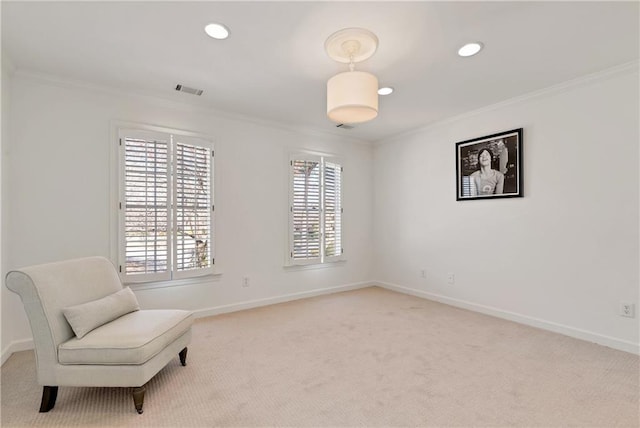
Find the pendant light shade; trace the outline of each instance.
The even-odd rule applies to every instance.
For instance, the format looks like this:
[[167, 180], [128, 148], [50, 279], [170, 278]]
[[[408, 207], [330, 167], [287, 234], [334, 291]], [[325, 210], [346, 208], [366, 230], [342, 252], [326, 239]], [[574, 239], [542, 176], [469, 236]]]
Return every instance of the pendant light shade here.
[[348, 71], [336, 75], [329, 79], [327, 83], [327, 115], [333, 121], [339, 123], [359, 123], [368, 121], [374, 119], [378, 113], [378, 81], [375, 75], [366, 72], [358, 71]]
[[378, 78], [370, 73], [354, 70], [356, 63], [366, 60], [374, 54], [377, 48], [378, 40], [374, 33], [360, 28], [347, 28], [334, 33], [328, 38], [325, 44], [325, 49], [330, 57], [339, 62], [349, 64], [349, 71], [337, 74], [329, 79], [327, 83], [327, 115], [330, 120], [342, 124], [362, 123], [374, 119], [378, 114]]

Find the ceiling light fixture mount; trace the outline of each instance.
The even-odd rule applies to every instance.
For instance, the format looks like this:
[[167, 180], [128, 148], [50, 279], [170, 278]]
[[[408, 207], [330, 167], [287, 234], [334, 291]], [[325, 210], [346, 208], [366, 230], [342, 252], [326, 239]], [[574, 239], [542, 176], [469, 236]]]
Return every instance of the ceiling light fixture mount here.
[[374, 119], [378, 113], [378, 80], [373, 74], [359, 71], [355, 71], [355, 64], [369, 58], [377, 51], [378, 39], [375, 34], [368, 30], [360, 28], [348, 28], [336, 32], [329, 36], [325, 43], [325, 49], [329, 57], [340, 63], [349, 64], [349, 71], [337, 74], [327, 81], [327, 115], [333, 122], [350, 124], [364, 122]]

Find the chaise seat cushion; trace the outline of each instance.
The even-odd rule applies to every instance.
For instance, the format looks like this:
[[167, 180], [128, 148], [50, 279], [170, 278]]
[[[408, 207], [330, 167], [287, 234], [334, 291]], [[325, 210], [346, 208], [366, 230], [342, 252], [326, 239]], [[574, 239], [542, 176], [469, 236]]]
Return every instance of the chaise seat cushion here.
[[80, 339], [76, 337], [60, 344], [58, 348], [58, 359], [61, 364], [124, 365], [138, 365], [146, 362], [187, 331], [193, 323], [193, 317], [191, 312], [182, 310], [140, 310], [122, 316], [93, 330]]

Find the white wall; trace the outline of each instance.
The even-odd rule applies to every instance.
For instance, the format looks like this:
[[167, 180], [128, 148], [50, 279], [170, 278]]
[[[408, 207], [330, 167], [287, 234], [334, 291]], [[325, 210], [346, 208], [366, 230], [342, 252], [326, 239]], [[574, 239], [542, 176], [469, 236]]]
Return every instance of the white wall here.
[[[637, 65], [569, 84], [401, 136], [377, 146], [374, 153], [374, 182], [375, 278], [386, 286], [561, 332], [638, 353], [639, 332], [638, 320], [618, 316], [619, 301], [639, 302], [639, 177], [638, 173], [639, 145], [638, 69]], [[524, 127], [524, 198], [489, 200], [456, 201], [455, 143], [519, 127]], [[447, 273], [455, 273], [455, 284], [447, 284]], [[421, 278], [421, 269], [426, 269], [426, 278]]]
[[[7, 219], [3, 212], [6, 205], [4, 201], [5, 195], [5, 191], [4, 186], [6, 182], [2, 174], [6, 171], [4, 164], [6, 157], [4, 153], [4, 147], [8, 139], [8, 128], [9, 96], [9, 71], [5, 61], [2, 61], [1, 68], [1, 82], [0, 97], [1, 101], [0, 114], [2, 119], [0, 153], [0, 276], [3, 272], [4, 261], [3, 258], [5, 254], [3, 250], [4, 241], [2, 240], [3, 222]], [[0, 333], [0, 351], [5, 350], [5, 342], [9, 343], [12, 338], [9, 337], [10, 333], [5, 323], [2, 323]], [[0, 310], [4, 313], [9, 311], [5, 294], [8, 292], [5, 287], [0, 286]]]
[[0, 161], [0, 277], [2, 283], [0, 287], [0, 306], [2, 315], [0, 347], [3, 357], [3, 363], [10, 344], [14, 341], [16, 333], [12, 327], [17, 316], [20, 322], [25, 322], [23, 315], [18, 313], [18, 309], [21, 305], [19, 297], [8, 290], [4, 285], [4, 275], [6, 271], [8, 250], [6, 235], [9, 223], [8, 210], [8, 162], [10, 158], [9, 141], [9, 134], [11, 87], [13, 68], [8, 58], [3, 56], [1, 70], [1, 117], [2, 121], [1, 132]]
[[[204, 314], [270, 302], [375, 279], [388, 287], [539, 326], [638, 353], [638, 320], [617, 316], [619, 301], [633, 301], [639, 310], [639, 279], [638, 66], [568, 85], [470, 114], [371, 147], [323, 135], [313, 135], [230, 118], [158, 100], [59, 83], [20, 73], [2, 81], [2, 273], [19, 266], [87, 255], [112, 255], [111, 207], [110, 120], [122, 120], [176, 128], [212, 135], [216, 144], [216, 260], [224, 274], [203, 284], [136, 291], [143, 306], [188, 308]], [[345, 160], [345, 219], [347, 262], [337, 267], [320, 269], [282, 269], [286, 238], [286, 149], [300, 147], [336, 153]], [[518, 127], [524, 127], [524, 198], [455, 202], [455, 142]], [[2, 351], [21, 349], [31, 336], [19, 299], [2, 287]], [[241, 277], [250, 275], [251, 287], [241, 288]], [[455, 284], [447, 285], [446, 274], [455, 273]]]
[[[11, 189], [8, 201], [10, 223], [2, 235], [8, 241], [7, 270], [20, 266], [90, 255], [112, 256], [111, 216], [115, 213], [110, 197], [110, 157], [114, 141], [110, 140], [111, 120], [137, 122], [203, 133], [212, 136], [215, 145], [216, 263], [223, 272], [221, 276], [198, 284], [136, 291], [142, 306], [148, 308], [172, 307], [199, 310], [205, 314], [253, 305], [262, 298], [264, 303], [289, 298], [298, 293], [313, 294], [313, 290], [352, 285], [358, 286], [370, 278], [372, 238], [372, 146], [332, 136], [304, 133], [215, 115], [210, 112], [157, 100], [45, 80], [35, 76], [16, 73], [12, 82], [10, 160], [8, 174]], [[330, 268], [308, 269], [283, 269], [287, 238], [287, 148], [304, 148], [338, 154], [344, 162], [344, 218], [346, 262]], [[3, 311], [3, 327], [10, 323], [13, 341], [31, 337], [24, 313], [12, 318]], [[243, 275], [250, 276], [250, 286], [244, 289], [240, 283]]]

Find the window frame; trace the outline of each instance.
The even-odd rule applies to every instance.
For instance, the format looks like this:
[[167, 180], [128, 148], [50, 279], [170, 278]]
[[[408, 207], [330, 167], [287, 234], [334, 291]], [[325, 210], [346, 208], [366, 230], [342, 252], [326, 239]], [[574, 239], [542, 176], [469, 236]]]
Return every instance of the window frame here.
[[[214, 144], [212, 138], [203, 134], [156, 126], [118, 122], [111, 127], [116, 141], [115, 160], [117, 167], [111, 169], [115, 174], [116, 189], [115, 194], [116, 201], [115, 230], [115, 243], [112, 249], [113, 260], [117, 261], [119, 276], [123, 283], [127, 284], [138, 285], [155, 283], [163, 286], [170, 285], [180, 285], [201, 277], [221, 273], [216, 271], [215, 256], [215, 185]], [[136, 137], [146, 139], [153, 138], [164, 139], [168, 141], [167, 182], [167, 227], [170, 231], [167, 235], [168, 268], [166, 272], [135, 274], [127, 274], [125, 270], [126, 257], [125, 216], [126, 212], [125, 191], [126, 182], [125, 177], [126, 166], [124, 137]], [[210, 219], [209, 225], [210, 243], [207, 254], [211, 262], [208, 267], [180, 271], [176, 269], [177, 261], [177, 220], [176, 181], [175, 166], [176, 148], [179, 143], [205, 148], [209, 155], [209, 189]]]
[[[287, 167], [288, 171], [287, 178], [288, 195], [287, 204], [287, 232], [288, 236], [285, 263], [285, 267], [305, 266], [310, 267], [316, 266], [321, 267], [334, 264], [345, 260], [344, 243], [344, 207], [343, 203], [344, 187], [344, 165], [336, 155], [325, 153], [309, 151], [290, 151], [287, 158]], [[294, 161], [317, 161], [320, 166], [320, 240], [319, 244], [320, 248], [320, 256], [308, 259], [298, 259], [293, 257], [294, 241], [294, 213], [293, 209], [294, 201], [294, 170], [293, 165]], [[330, 256], [325, 255], [326, 239], [325, 178], [325, 162], [329, 162], [340, 166], [340, 195], [339, 199], [340, 213], [339, 227], [340, 229], [340, 246], [341, 250], [338, 255]]]

